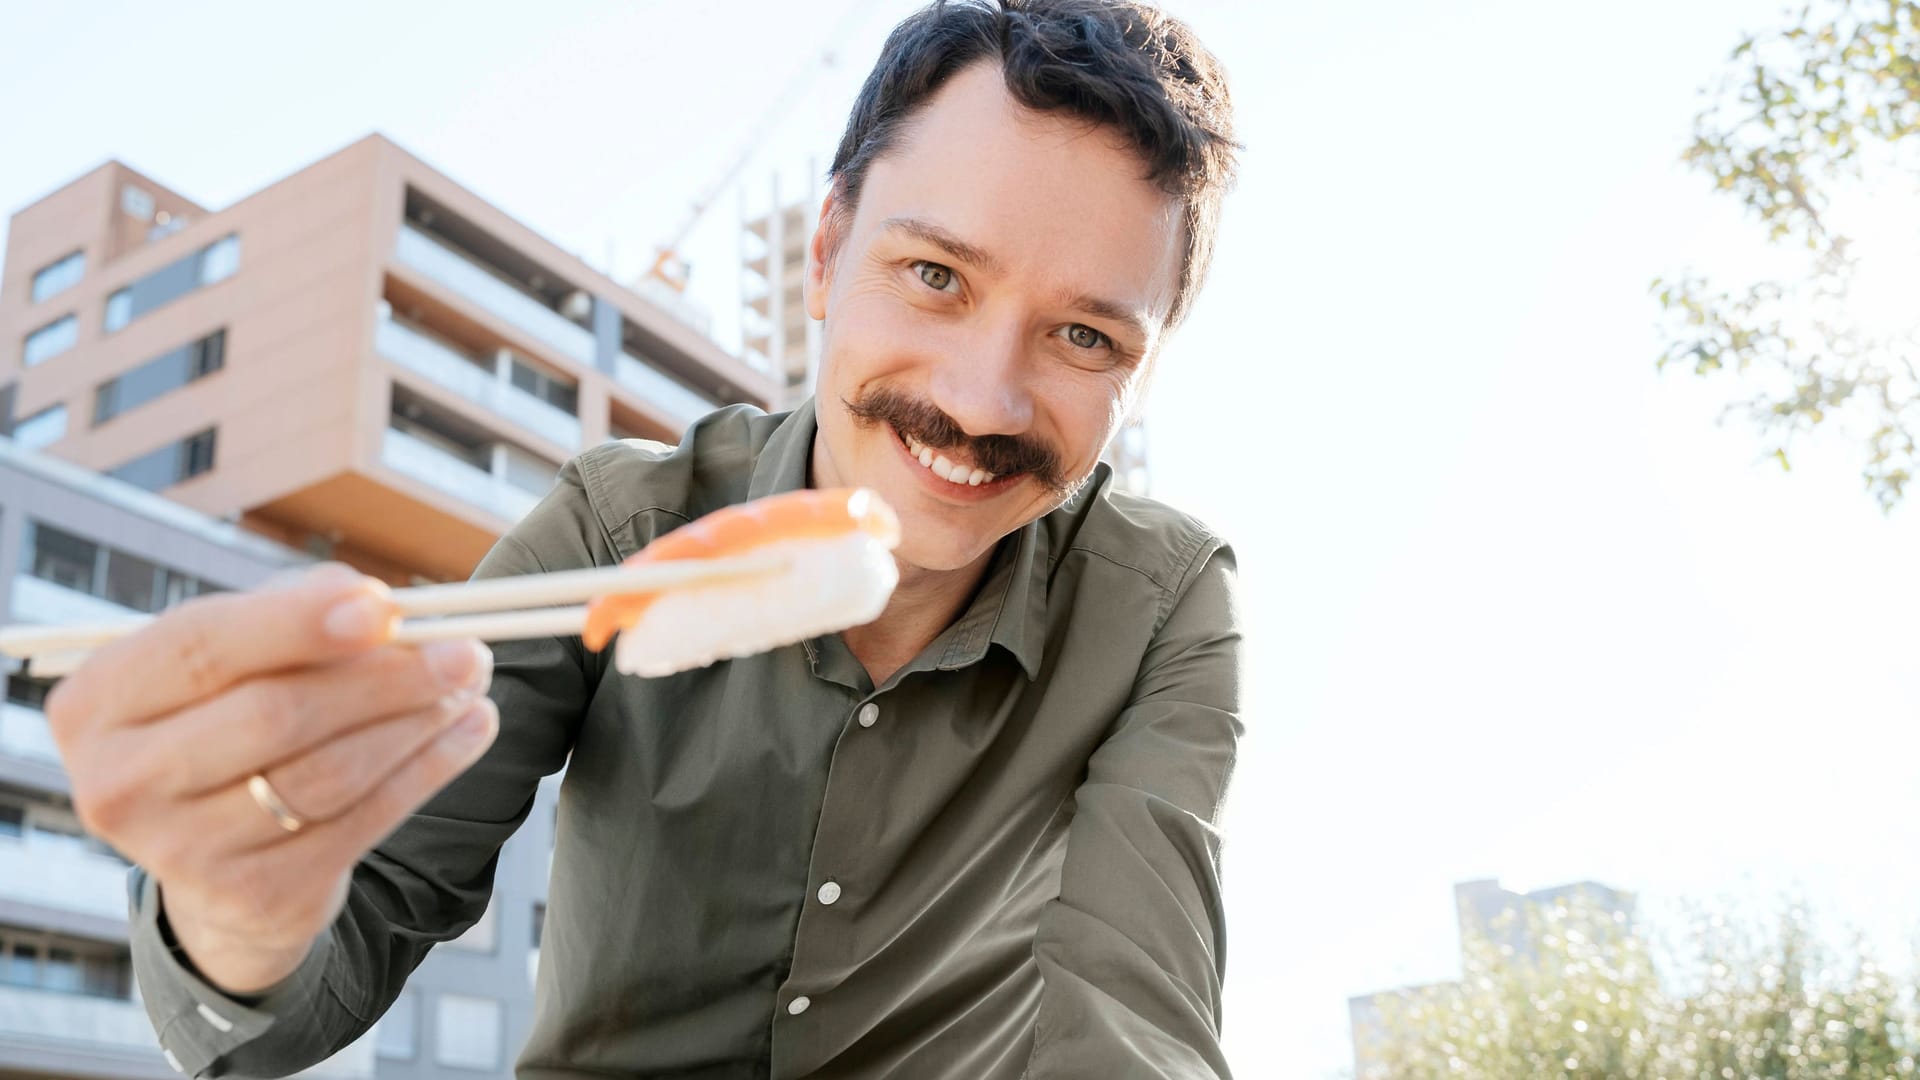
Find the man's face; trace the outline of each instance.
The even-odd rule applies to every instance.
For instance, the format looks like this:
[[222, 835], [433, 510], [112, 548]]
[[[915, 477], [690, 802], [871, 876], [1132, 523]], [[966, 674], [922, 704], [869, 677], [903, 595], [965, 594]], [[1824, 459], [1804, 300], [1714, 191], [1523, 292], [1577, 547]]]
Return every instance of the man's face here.
[[1177, 288], [1184, 238], [1180, 203], [1142, 177], [1143, 165], [1115, 133], [1066, 115], [1030, 112], [1007, 96], [996, 61], [958, 72], [919, 113], [893, 148], [870, 164], [855, 214], [830, 236], [831, 196], [810, 249], [805, 301], [812, 317], [825, 320], [817, 400], [819, 434], [813, 457], [815, 486], [859, 485], [876, 489], [903, 519], [902, 563], [935, 571], [965, 568], [987, 555], [1000, 538], [1057, 507], [1089, 473], [1134, 402]]

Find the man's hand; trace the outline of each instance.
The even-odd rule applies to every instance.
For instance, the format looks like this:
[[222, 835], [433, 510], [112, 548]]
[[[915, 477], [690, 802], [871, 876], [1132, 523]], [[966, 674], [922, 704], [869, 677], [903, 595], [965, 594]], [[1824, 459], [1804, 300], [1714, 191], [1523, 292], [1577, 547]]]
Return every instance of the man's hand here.
[[[492, 654], [477, 640], [447, 641], [419, 647], [383, 644], [391, 634], [393, 608], [384, 584], [330, 563], [274, 587], [198, 598], [170, 610], [143, 629], [98, 650], [46, 699], [47, 718], [70, 775], [74, 806], [86, 828], [148, 871], [159, 885], [174, 934], [203, 977], [230, 994], [267, 988], [292, 972], [342, 909], [356, 862], [483, 753], [498, 730], [498, 712], [487, 696]], [[303, 826], [291, 833], [249, 794], [248, 780], [262, 774]]]

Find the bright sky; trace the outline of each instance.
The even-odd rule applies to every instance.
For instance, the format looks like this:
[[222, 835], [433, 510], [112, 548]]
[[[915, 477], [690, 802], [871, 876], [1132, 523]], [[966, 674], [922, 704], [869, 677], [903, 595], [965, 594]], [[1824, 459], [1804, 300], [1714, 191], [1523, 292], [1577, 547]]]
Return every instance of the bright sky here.
[[[1625, 0], [1599, 8], [1508, 0], [1291, 5], [1169, 0], [1217, 51], [1232, 74], [1246, 154], [1209, 289], [1169, 354], [1148, 410], [1155, 494], [1210, 521], [1237, 544], [1253, 627], [1248, 734], [1226, 825], [1230, 931], [1226, 1042], [1241, 1076], [1321, 1076], [1348, 1065], [1347, 995], [1457, 974], [1452, 883], [1489, 876], [1524, 890], [1587, 877], [1641, 893], [1650, 909], [1678, 896], [1759, 901], [1797, 885], [1829, 919], [1878, 934], [1884, 961], [1903, 961], [1920, 892], [1918, 672], [1911, 513], [1884, 520], [1860, 486], [1856, 446], [1830, 435], [1783, 474], [1740, 422], [1713, 423], [1734, 386], [1657, 373], [1652, 276], [1695, 266], [1739, 269], [1753, 229], [1674, 163], [1703, 85], [1744, 30], [1772, 23], [1778, 0]], [[295, 20], [279, 5], [5, 5], [0, 21], [0, 211], [17, 208], [112, 156], [218, 208], [376, 129], [592, 263], [632, 276], [701, 188], [723, 171], [769, 101], [798, 93], [786, 124], [744, 171], [757, 210], [777, 169], [797, 192], [811, 153], [823, 169], [856, 87], [906, 0], [866, 0], [846, 24], [838, 65], [796, 92], [790, 77], [839, 22], [847, 3], [760, 3], [750, 15], [734, 4], [331, 3]], [[737, 301], [737, 191], [726, 192], [691, 244], [697, 292], [726, 324]]]

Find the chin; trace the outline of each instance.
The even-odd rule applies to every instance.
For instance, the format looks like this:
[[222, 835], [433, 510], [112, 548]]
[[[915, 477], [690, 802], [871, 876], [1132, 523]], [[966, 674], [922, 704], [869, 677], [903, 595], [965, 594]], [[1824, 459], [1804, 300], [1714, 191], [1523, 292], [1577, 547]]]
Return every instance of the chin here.
[[957, 571], [970, 566], [992, 549], [1001, 537], [980, 537], [976, 535], [955, 535], [948, 529], [935, 525], [902, 517], [902, 541], [894, 553], [897, 560], [907, 566], [934, 572]]

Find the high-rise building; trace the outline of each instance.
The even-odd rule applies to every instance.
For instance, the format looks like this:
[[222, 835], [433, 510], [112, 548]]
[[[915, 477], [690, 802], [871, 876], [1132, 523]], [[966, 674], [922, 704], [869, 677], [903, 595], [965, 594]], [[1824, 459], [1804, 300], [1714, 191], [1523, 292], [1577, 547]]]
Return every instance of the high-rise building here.
[[[464, 579], [492, 543], [543, 494], [566, 457], [611, 437], [676, 441], [689, 421], [727, 402], [778, 406], [785, 388], [642, 295], [615, 282], [376, 134], [214, 212], [117, 162], [105, 163], [13, 215], [0, 276], [0, 437], [0, 564], [0, 622], [61, 622], [158, 609], [209, 589], [246, 588], [278, 568], [334, 558], [395, 584]], [[47, 684], [11, 670], [0, 722], [0, 1077], [171, 1077], [127, 975], [125, 864], [78, 828], [40, 706]], [[492, 906], [479, 925], [432, 953], [378, 1027], [314, 1073], [354, 1080], [444, 1080], [506, 1074], [529, 1026], [559, 779], [547, 778], [526, 823], [502, 851]]]
[[[1623, 933], [1631, 933], [1635, 902], [1632, 894], [1590, 881], [1559, 885], [1522, 894], [1502, 887], [1496, 878], [1456, 883], [1454, 893], [1464, 963], [1466, 942], [1477, 936], [1509, 949], [1517, 963], [1536, 958], [1536, 946], [1529, 929], [1528, 914], [1579, 898], [1598, 912], [1621, 917]], [[1384, 1019], [1383, 1005], [1391, 998], [1410, 1003], [1458, 984], [1453, 981], [1403, 987], [1348, 999], [1355, 1064], [1354, 1076], [1365, 1077], [1375, 1061], [1375, 1051], [1383, 1037]]]
[[812, 393], [820, 356], [820, 327], [805, 310], [802, 288], [807, 264], [807, 252], [820, 204], [818, 192], [810, 188], [799, 201], [782, 202], [777, 176], [773, 182], [771, 210], [757, 216], [742, 215], [742, 335], [750, 362], [772, 373], [781, 386], [781, 408], [791, 407]]

